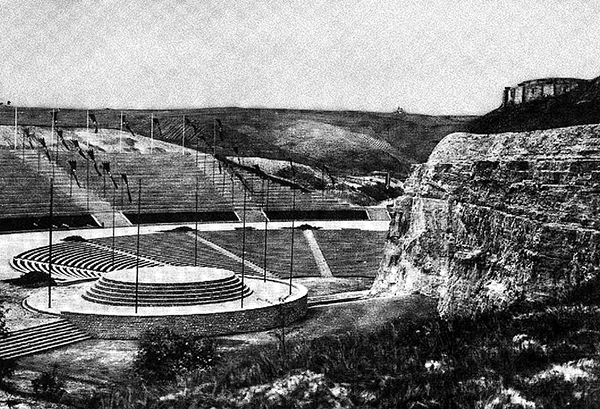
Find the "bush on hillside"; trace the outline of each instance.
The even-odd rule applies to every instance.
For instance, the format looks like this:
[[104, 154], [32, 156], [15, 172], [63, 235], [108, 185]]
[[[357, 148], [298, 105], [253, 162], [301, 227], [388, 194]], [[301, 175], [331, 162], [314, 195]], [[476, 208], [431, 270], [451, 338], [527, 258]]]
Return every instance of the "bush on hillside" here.
[[162, 381], [173, 382], [179, 377], [195, 371], [206, 369], [214, 365], [218, 358], [215, 344], [212, 339], [190, 334], [180, 334], [167, 327], [157, 327], [144, 333], [140, 339], [138, 352], [134, 361], [134, 371], [146, 382], [154, 384]]
[[32, 380], [32, 386], [36, 397], [56, 402], [60, 400], [65, 393], [64, 386], [64, 381], [58, 371], [58, 366], [55, 362], [50, 372], [44, 372], [36, 378]]
[[[5, 378], [6, 378], [13, 374], [16, 364], [14, 360], [10, 360], [0, 359], [0, 385], [4, 384]], [[8, 329], [6, 325], [5, 308], [0, 304], [0, 339], [6, 337], [8, 334]]]
[[384, 183], [377, 183], [372, 185], [364, 185], [359, 188], [359, 191], [363, 193], [373, 199], [377, 202], [383, 201], [387, 199], [394, 199], [400, 196], [404, 193], [403, 189], [399, 187], [394, 187], [386, 188]]
[[[48, 274], [42, 272], [36, 271], [32, 271], [21, 276], [17, 278], [6, 280], [8, 283], [26, 288], [36, 288], [43, 287], [48, 285]], [[51, 286], [56, 286], [56, 282], [52, 278], [51, 282]]]
[[62, 240], [62, 241], [69, 242], [86, 242], [87, 240], [81, 236], [79, 235], [71, 235], [73, 236], [68, 236], [63, 239]]
[[165, 231], [167, 232], [191, 232], [196, 230], [191, 227], [187, 226], [181, 226], [168, 230]]

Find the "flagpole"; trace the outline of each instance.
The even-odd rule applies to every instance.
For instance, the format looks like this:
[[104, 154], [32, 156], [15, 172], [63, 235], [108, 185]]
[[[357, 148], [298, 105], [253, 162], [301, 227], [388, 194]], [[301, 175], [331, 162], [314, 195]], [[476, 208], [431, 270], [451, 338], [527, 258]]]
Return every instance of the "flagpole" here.
[[234, 206], [234, 197], [235, 185], [233, 175], [230, 175], [232, 187], [231, 205], [233, 209]]
[[54, 180], [52, 177], [50, 180], [50, 203], [49, 226], [49, 257], [48, 266], [49, 264], [48, 273], [48, 308], [51, 309], [51, 293], [52, 271], [52, 245], [53, 223], [53, 186]]
[[151, 145], [150, 152], [152, 155], [153, 149], [153, 144], [154, 126], [154, 115], [152, 112], [151, 117]]
[[326, 187], [324, 180], [324, 170], [325, 169], [321, 168], [321, 175], [322, 193], [322, 199], [324, 199], [325, 191], [325, 185]]
[[198, 166], [198, 158], [199, 150], [198, 152], [199, 146], [198, 139], [199, 141], [199, 139], [197, 135], [196, 136], [196, 156], [195, 160], [196, 164], [196, 169]]
[[289, 289], [289, 293], [291, 296], [292, 290], [293, 265], [294, 246], [295, 226], [295, 198], [296, 200], [295, 172], [293, 168], [293, 162], [290, 160], [292, 175], [293, 186], [292, 187], [293, 194], [292, 199], [292, 210], [291, 239], [290, 262], [290, 266]]
[[122, 150], [122, 141], [123, 123], [123, 111], [121, 111], [120, 114], [120, 125], [119, 144], [119, 151], [121, 154]]
[[22, 161], [24, 164], [25, 160], [25, 132], [23, 132], [22, 143]]
[[[265, 221], [264, 244], [264, 255], [263, 259], [264, 267], [264, 277], [263, 281], [266, 282], [267, 268], [267, 242], [268, 222], [269, 220], [267, 214], [268, 210], [269, 190], [269, 179], [267, 179], [267, 184], [266, 197], [264, 215], [265, 213]], [[263, 178], [263, 182], [264, 184], [264, 180]]]
[[[54, 142], [54, 132], [55, 114], [55, 110], [53, 107], [52, 111], [51, 128], [51, 137], [50, 148]], [[55, 173], [55, 169], [51, 162], [51, 159], [49, 160], [52, 167], [52, 175], [54, 178]], [[51, 154], [49, 154], [50, 158], [51, 158]]]
[[195, 237], [194, 258], [194, 266], [197, 266], [198, 244], [198, 187], [199, 183], [198, 176], [196, 176], [195, 202]]
[[15, 151], [17, 148], [17, 131], [18, 121], [17, 119], [18, 115], [17, 111], [17, 107], [15, 105], [14, 110], [14, 141]]
[[141, 222], [140, 218], [141, 208], [141, 189], [142, 181], [140, 177], [139, 181], [138, 196], [138, 201], [137, 224], [137, 238], [136, 261], [136, 265], [135, 288], [135, 312], [137, 315], [138, 309], [138, 301], [139, 279], [139, 264], [140, 242], [140, 228]]
[[184, 148], [185, 138], [185, 114], [183, 115], [182, 132], [182, 156], [185, 152]]
[[213, 177], [213, 185], [215, 181], [215, 171], [216, 151], [216, 120], [213, 120], [213, 159], [212, 163]]
[[224, 175], [222, 174], [226, 171], [220, 167], [222, 166], [219, 166], [221, 177], [222, 175], [222, 192], [223, 196], [225, 192], [226, 179]]
[[52, 111], [51, 128], [51, 138], [50, 145], [51, 147], [54, 141], [54, 122], [55, 114], [55, 110], [53, 107]]
[[115, 193], [116, 189], [114, 185], [113, 185], [112, 206], [112, 266], [114, 269], [115, 265]]
[[89, 110], [86, 110], [86, 149], [89, 149]]
[[89, 213], [90, 190], [89, 181], [89, 160], [86, 160], [86, 194], [87, 212]]
[[244, 188], [243, 214], [243, 218], [242, 223], [243, 223], [242, 230], [242, 260], [241, 283], [242, 281], [241, 290], [241, 307], [243, 310], [244, 304], [244, 289], [245, 267], [245, 255], [246, 233], [246, 214], [247, 194], [247, 190], [248, 189]]

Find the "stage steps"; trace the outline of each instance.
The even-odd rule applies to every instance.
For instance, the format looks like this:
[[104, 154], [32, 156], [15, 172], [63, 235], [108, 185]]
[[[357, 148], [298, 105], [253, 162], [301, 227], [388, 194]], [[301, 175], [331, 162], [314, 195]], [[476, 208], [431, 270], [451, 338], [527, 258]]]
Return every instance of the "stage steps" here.
[[[242, 295], [246, 297], [252, 293], [251, 289], [244, 284], [242, 292], [242, 283], [239, 277], [233, 274], [226, 279], [201, 282], [177, 283], [139, 283], [137, 291], [137, 305], [142, 306], [165, 307], [198, 305], [238, 300]], [[135, 283], [116, 281], [106, 277], [101, 277], [82, 297], [87, 301], [99, 304], [119, 306], [134, 306], [136, 302], [136, 287]]]
[[87, 340], [91, 338], [91, 336], [77, 328], [67, 321], [60, 319], [50, 323], [24, 329], [11, 332], [4, 338], [0, 338], [0, 359], [12, 359], [30, 355]]

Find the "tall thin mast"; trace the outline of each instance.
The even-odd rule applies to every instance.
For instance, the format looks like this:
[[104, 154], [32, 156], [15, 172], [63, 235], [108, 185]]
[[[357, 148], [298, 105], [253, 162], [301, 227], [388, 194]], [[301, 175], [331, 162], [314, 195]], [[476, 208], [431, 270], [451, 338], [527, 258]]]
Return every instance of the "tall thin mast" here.
[[120, 116], [120, 125], [119, 144], [119, 151], [121, 154], [122, 150], [122, 141], [123, 123], [123, 111], [121, 111]]
[[151, 117], [151, 143], [150, 152], [152, 155], [153, 150], [153, 146], [154, 126], [154, 115], [152, 112]]
[[295, 212], [296, 190], [296, 182], [295, 171], [293, 167], [293, 163], [290, 158], [291, 169], [292, 171], [292, 179], [293, 183], [292, 190], [293, 194], [292, 199], [292, 210], [291, 239], [290, 262], [289, 290], [290, 296], [292, 292], [293, 263], [294, 265], [294, 248], [295, 226], [295, 219], [296, 217]]
[[17, 115], [18, 115], [17, 111], [17, 107], [15, 105], [14, 110], [14, 148], [17, 149]]
[[[267, 244], [268, 224], [269, 220], [267, 214], [268, 210], [269, 190], [269, 179], [266, 179], [267, 183], [266, 197], [265, 204], [263, 211], [265, 218], [264, 244], [264, 253], [263, 257], [264, 269], [264, 274], [263, 281], [266, 282], [267, 270]], [[263, 179], [264, 184], [265, 179]], [[263, 191], [264, 193], [264, 186]]]
[[215, 181], [215, 171], [216, 151], [216, 118], [213, 122], [213, 159], [212, 163], [213, 181], [213, 185]]
[[185, 115], [183, 115], [182, 132], [182, 154], [186, 153], [185, 152], [184, 148], [185, 138]]
[[[54, 134], [55, 114], [55, 110], [53, 107], [52, 111], [51, 124], [51, 140], [49, 149], [51, 149], [54, 142]], [[54, 178], [55, 173], [55, 169], [51, 162], [52, 170], [52, 174]], [[56, 146], [55, 150], [57, 153], [58, 148]], [[49, 155], [51, 158], [51, 153]]]
[[53, 107], [52, 111], [51, 122], [51, 136], [50, 147], [51, 147], [54, 141], [54, 122], [55, 114], [55, 110]]
[[[247, 188], [244, 188], [243, 214], [243, 218], [242, 223], [243, 221], [242, 234], [242, 249], [241, 284], [241, 307], [243, 310], [244, 304], [244, 292], [245, 270], [245, 256], [246, 250], [245, 252], [246, 240], [246, 215], [247, 193]], [[242, 183], [243, 185], [243, 180]]]
[[140, 228], [141, 222], [140, 218], [141, 208], [141, 192], [142, 180], [140, 177], [139, 181], [138, 194], [138, 200], [137, 223], [137, 234], [136, 257], [136, 264], [135, 287], [135, 312], [137, 315], [138, 309], [138, 305], [139, 283], [139, 264], [140, 242]]
[[86, 110], [86, 148], [89, 149], [89, 110]]
[[52, 245], [53, 223], [53, 188], [54, 180], [52, 177], [50, 180], [50, 203], [49, 226], [49, 249], [48, 272], [48, 308], [51, 309], [51, 294], [52, 272]]
[[194, 217], [195, 221], [195, 236], [194, 257], [194, 266], [197, 266], [198, 248], [198, 190], [199, 180], [197, 175], [196, 178], [195, 200], [195, 213]]

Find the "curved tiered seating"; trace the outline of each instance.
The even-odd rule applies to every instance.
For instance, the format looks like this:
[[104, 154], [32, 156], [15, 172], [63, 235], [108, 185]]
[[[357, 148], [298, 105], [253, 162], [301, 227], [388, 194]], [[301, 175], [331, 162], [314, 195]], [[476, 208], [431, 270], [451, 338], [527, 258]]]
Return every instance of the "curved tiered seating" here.
[[[194, 267], [168, 267], [140, 269], [136, 285], [135, 270], [130, 270], [107, 274], [98, 280], [82, 297], [87, 301], [99, 304], [118, 306], [137, 306], [165, 307], [199, 305], [232, 301], [250, 295], [253, 291], [248, 287], [242, 284], [241, 279], [232, 272], [226, 270]], [[150, 280], [145, 279], [151, 274]]]
[[[281, 278], [289, 277], [290, 271], [291, 230], [269, 230], [267, 236], [267, 269]], [[313, 256], [304, 236], [300, 230], [294, 230], [294, 264], [293, 275], [297, 277], [318, 277], [320, 273]], [[199, 233], [202, 237], [241, 257], [242, 253], [242, 231], [215, 231]], [[264, 263], [264, 230], [247, 230], [245, 251], [246, 259], [262, 267]]]
[[[140, 254], [151, 259], [167, 264], [177, 266], [193, 266], [196, 242], [193, 237], [183, 232], [165, 232], [145, 235], [140, 235]], [[197, 264], [208, 267], [223, 268], [236, 271], [240, 269], [240, 263], [233, 259], [198, 241], [198, 255]], [[115, 238], [115, 246], [120, 250], [135, 255], [137, 248], [137, 240], [136, 236], [122, 236]], [[113, 238], [107, 237], [89, 240], [91, 243], [95, 243], [110, 247]]]
[[[98, 278], [103, 272], [126, 269], [135, 267], [137, 262], [135, 255], [125, 254], [117, 251], [113, 254], [111, 247], [101, 247], [84, 242], [66, 242], [54, 244], [52, 248], [52, 277], [59, 283], [64, 283]], [[14, 257], [12, 261], [12, 266], [19, 271], [26, 272], [38, 271], [49, 274], [49, 245], [24, 252]], [[145, 259], [139, 259], [139, 265], [143, 267], [160, 266], [160, 263]]]
[[[35, 228], [35, 224], [45, 227], [49, 213], [50, 195], [50, 179], [41, 176], [28, 166], [23, 160], [11, 151], [0, 150], [0, 203], [0, 230], [4, 230], [28, 228]], [[83, 225], [94, 222], [86, 213], [84, 209], [76, 205], [66, 193], [59, 189], [54, 189], [54, 203], [53, 210], [55, 218], [54, 223], [58, 226], [66, 220], [65, 216], [77, 215], [81, 217]], [[6, 219], [19, 219], [25, 224], [22, 228], [14, 223], [9, 223]]]
[[381, 260], [381, 249], [384, 245], [387, 232], [383, 231], [369, 231], [354, 229], [343, 229], [341, 230], [317, 230], [313, 231], [315, 237], [328, 264], [333, 275], [337, 277], [375, 277]]
[[[147, 155], [133, 153], [119, 154], [96, 153], [96, 161], [103, 176], [99, 176], [95, 169], [82, 158], [77, 159], [81, 168], [85, 169], [85, 182], [87, 183], [88, 166], [90, 166], [89, 188], [93, 189], [97, 194], [109, 203], [113, 203], [118, 210], [127, 214], [129, 219], [136, 223], [138, 202], [139, 182], [141, 179], [141, 210], [142, 214], [188, 213], [193, 214], [196, 210], [196, 180], [198, 180], [198, 210], [201, 219], [213, 219], [219, 216], [207, 214], [222, 213], [223, 220], [236, 220], [231, 204], [218, 192], [213, 184], [196, 165], [195, 156], [170, 153], [158, 153]], [[104, 174], [100, 166], [103, 161], [110, 162], [111, 173], [119, 188], [115, 188], [109, 176]], [[121, 178], [120, 174], [127, 174], [133, 201], [129, 202], [126, 188]]]

